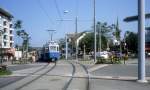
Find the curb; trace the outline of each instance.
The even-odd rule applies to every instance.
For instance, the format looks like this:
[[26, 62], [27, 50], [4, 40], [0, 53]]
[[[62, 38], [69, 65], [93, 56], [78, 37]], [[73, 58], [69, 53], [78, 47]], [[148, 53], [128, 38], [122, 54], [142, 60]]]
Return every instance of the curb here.
[[[138, 80], [138, 77], [124, 76], [98, 76], [90, 75], [90, 79], [101, 79], [114, 80], [121, 80], [130, 81], [134, 81]], [[150, 77], [146, 77], [146, 80], [150, 80]]]

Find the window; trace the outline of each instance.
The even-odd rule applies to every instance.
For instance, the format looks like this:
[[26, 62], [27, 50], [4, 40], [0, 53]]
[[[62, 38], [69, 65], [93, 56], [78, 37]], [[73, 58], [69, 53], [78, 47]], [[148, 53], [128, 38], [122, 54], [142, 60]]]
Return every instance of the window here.
[[12, 47], [12, 45], [14, 44], [10, 43], [10, 47]]
[[10, 30], [10, 34], [14, 33], [12, 32], [14, 31]]
[[7, 39], [7, 37], [8, 36], [4, 35], [4, 39]]
[[8, 43], [4, 42], [4, 46], [8, 45], [6, 44]]
[[45, 51], [46, 52], [50, 51], [49, 50], [46, 46]]
[[10, 38], [10, 41], [14, 40], [13, 39], [12, 35]]
[[56, 51], [57, 47], [56, 49], [56, 46], [50, 46], [50, 50], [52, 51]]
[[57, 47], [57, 51], [59, 51], [59, 47]]
[[5, 29], [4, 27], [4, 33], [8, 32], [7, 31], [6, 27]]
[[3, 25], [6, 26], [7, 24], [6, 20], [5, 22], [4, 20]]
[[12, 28], [12, 26], [14, 25], [10, 24], [10, 28]]

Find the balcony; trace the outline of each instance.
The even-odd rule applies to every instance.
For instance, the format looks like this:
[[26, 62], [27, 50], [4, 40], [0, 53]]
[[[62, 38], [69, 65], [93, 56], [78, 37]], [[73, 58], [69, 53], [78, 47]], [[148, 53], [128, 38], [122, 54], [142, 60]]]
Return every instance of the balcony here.
[[12, 34], [8, 35], [13, 37], [15, 35]]
[[9, 40], [7, 39], [3, 39], [4, 42], [9, 42]]
[[10, 43], [14, 43], [13, 39], [12, 41], [11, 39]]

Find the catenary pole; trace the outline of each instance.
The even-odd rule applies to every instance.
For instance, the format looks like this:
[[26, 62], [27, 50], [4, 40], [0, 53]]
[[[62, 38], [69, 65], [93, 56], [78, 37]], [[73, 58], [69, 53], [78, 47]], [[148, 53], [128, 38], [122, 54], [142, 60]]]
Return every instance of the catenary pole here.
[[139, 39], [138, 46], [138, 82], [144, 83], [147, 82], [145, 78], [145, 0], [138, 0], [138, 41]]
[[95, 12], [95, 0], [93, 0], [93, 12], [94, 16], [93, 19], [93, 23], [94, 35], [94, 62], [96, 62], [96, 30], [95, 23], [96, 19], [95, 21], [96, 17]]

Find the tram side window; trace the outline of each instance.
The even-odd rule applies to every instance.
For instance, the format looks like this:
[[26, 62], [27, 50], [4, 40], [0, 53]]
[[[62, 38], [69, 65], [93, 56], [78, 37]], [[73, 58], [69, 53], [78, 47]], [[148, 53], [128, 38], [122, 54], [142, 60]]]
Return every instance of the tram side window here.
[[59, 51], [59, 47], [57, 47], [57, 51]]
[[49, 51], [48, 46], [46, 49], [45, 47], [45, 52], [48, 52]]

